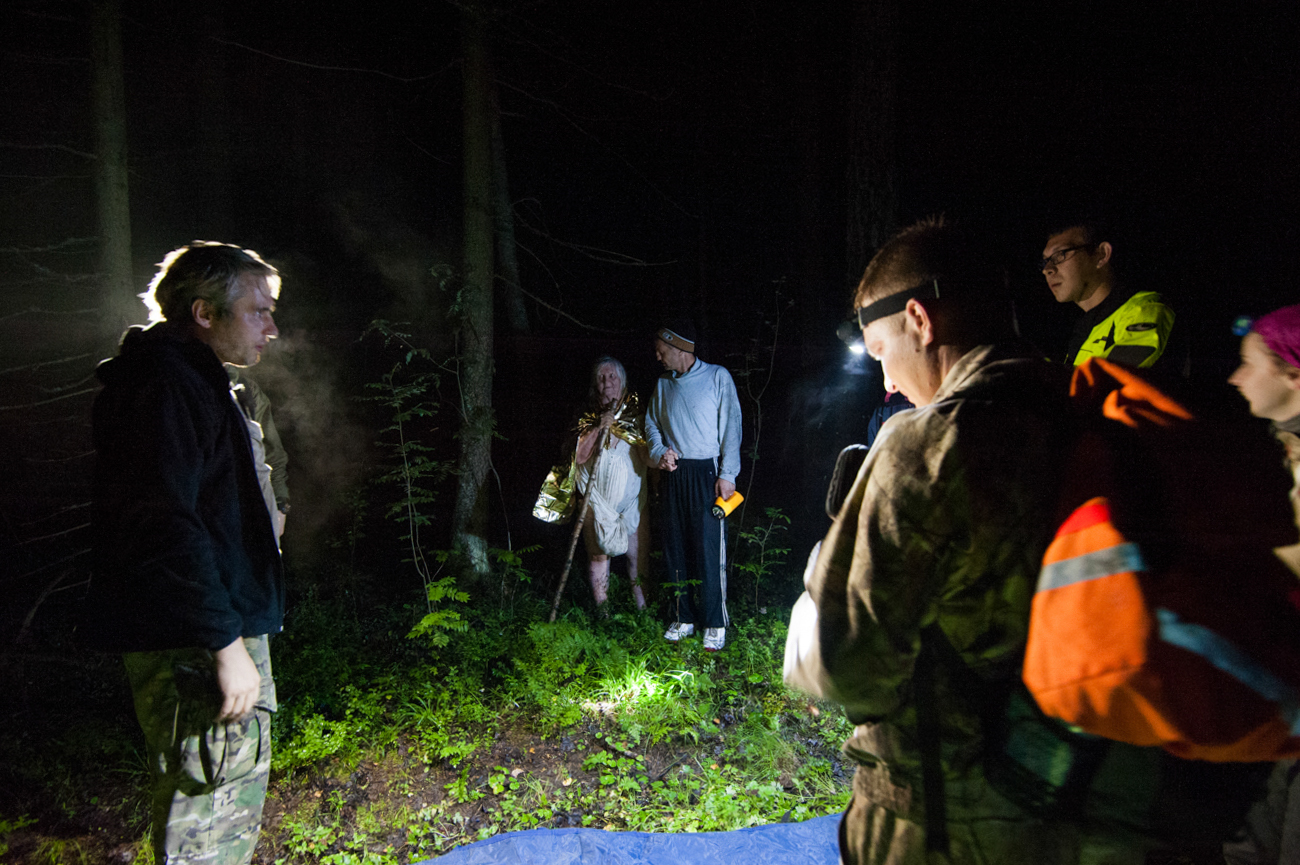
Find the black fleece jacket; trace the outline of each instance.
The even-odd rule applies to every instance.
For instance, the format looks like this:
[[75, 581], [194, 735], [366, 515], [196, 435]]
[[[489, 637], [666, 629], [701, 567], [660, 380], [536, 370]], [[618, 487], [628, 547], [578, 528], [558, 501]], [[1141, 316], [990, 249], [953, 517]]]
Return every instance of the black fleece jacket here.
[[284, 593], [280, 558], [254, 467], [245, 420], [230, 395], [230, 378], [210, 347], [162, 324], [126, 332], [118, 357], [103, 362], [96, 373], [105, 387], [93, 404], [93, 430], [97, 459], [94, 483], [94, 566], [81, 633], [87, 645], [111, 651], [140, 651], [188, 647], [219, 649], [242, 637], [278, 632], [283, 626]]

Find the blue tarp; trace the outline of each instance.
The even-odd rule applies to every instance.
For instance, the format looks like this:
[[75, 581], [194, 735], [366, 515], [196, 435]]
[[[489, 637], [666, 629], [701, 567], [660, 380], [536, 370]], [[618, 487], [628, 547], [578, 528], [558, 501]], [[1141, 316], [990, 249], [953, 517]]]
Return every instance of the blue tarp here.
[[736, 865], [794, 865], [838, 865], [837, 834], [840, 815], [830, 815], [798, 823], [773, 824], [725, 832], [671, 834], [605, 831], [598, 829], [540, 829], [508, 833], [463, 847], [419, 865], [596, 865], [684, 865]]

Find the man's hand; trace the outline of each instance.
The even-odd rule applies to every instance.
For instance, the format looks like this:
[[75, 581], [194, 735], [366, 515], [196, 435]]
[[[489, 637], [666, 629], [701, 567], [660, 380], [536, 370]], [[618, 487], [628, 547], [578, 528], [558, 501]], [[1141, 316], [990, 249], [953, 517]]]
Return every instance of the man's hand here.
[[670, 447], [659, 460], [658, 467], [663, 470], [670, 471], [675, 471], [677, 464], [677, 460], [680, 456]]
[[725, 500], [731, 497], [735, 490], [735, 482], [718, 478], [715, 485], [716, 495]]
[[221, 710], [217, 720], [223, 722], [240, 720], [250, 714], [254, 708], [260, 691], [260, 675], [241, 638], [237, 638], [234, 642], [214, 654], [217, 679], [223, 698]]

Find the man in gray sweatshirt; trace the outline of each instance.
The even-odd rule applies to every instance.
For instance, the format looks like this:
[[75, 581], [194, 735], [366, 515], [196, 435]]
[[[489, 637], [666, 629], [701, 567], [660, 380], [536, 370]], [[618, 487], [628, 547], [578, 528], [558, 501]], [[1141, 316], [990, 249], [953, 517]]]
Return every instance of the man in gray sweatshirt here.
[[673, 643], [693, 634], [697, 626], [704, 627], [704, 649], [711, 651], [723, 649], [728, 618], [726, 606], [725, 522], [712, 515], [713, 500], [732, 496], [739, 469], [739, 450], [742, 431], [741, 410], [735, 385], [727, 369], [697, 359], [695, 328], [681, 321], [656, 330], [655, 355], [664, 367], [648, 409], [646, 423], [651, 462], [664, 471], [662, 532], [668, 585], [675, 590], [674, 620], [664, 637]]

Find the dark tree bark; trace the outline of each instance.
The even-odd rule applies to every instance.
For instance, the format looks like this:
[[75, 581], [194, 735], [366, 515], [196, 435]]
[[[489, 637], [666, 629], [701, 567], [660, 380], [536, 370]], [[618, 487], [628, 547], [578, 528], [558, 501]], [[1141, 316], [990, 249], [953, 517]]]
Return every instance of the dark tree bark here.
[[120, 27], [120, 0], [94, 0], [91, 7], [91, 97], [96, 136], [96, 157], [95, 180], [99, 249], [97, 270], [100, 278], [101, 339], [114, 343], [137, 310], [132, 264], [127, 158], [127, 129]]
[[200, 157], [195, 166], [195, 177], [202, 203], [196, 224], [200, 238], [229, 241], [235, 228], [232, 198], [234, 172], [232, 155], [231, 118], [227, 86], [226, 46], [213, 37], [223, 37], [225, 29], [225, 3], [220, 0], [204, 0], [200, 14], [201, 30], [197, 41], [194, 67], [197, 90], [202, 99], [202, 108], [199, 113]]
[[898, 9], [896, 0], [858, 0], [851, 40], [851, 70], [852, 80], [849, 116], [849, 146], [847, 188], [847, 269], [850, 284], [856, 284], [871, 256], [894, 233], [897, 215], [896, 168], [896, 44]]
[[496, 235], [497, 264], [502, 285], [507, 320], [512, 331], [516, 333], [527, 334], [530, 328], [521, 288], [513, 221], [513, 208], [509, 193], [508, 176], [504, 140], [501, 127], [500, 113], [496, 98], [496, 88], [492, 87], [493, 97], [490, 108], [491, 114], [491, 146], [494, 208]]
[[453, 518], [454, 545], [466, 555], [475, 573], [483, 577], [488, 571], [486, 531], [489, 487], [486, 480], [491, 466], [491, 446], [494, 424], [492, 405], [493, 348], [493, 234], [491, 132], [491, 83], [485, 17], [477, 8], [465, 6], [462, 13], [464, 65], [463, 72], [464, 250], [461, 306], [462, 316], [459, 333], [461, 407], [463, 414], [456, 503]]
[[797, 332], [804, 349], [803, 358], [806, 364], [814, 355], [807, 350], [814, 346], [824, 344], [834, 324], [828, 321], [827, 309], [832, 308], [837, 312], [845, 306], [844, 293], [827, 290], [835, 283], [828, 271], [827, 240], [838, 227], [829, 219], [823, 193], [824, 183], [822, 157], [821, 82], [813, 63], [800, 66], [800, 86], [801, 96], [795, 122], [801, 160], [798, 193], [796, 198], [799, 221], [798, 303], [795, 312], [799, 326]]

